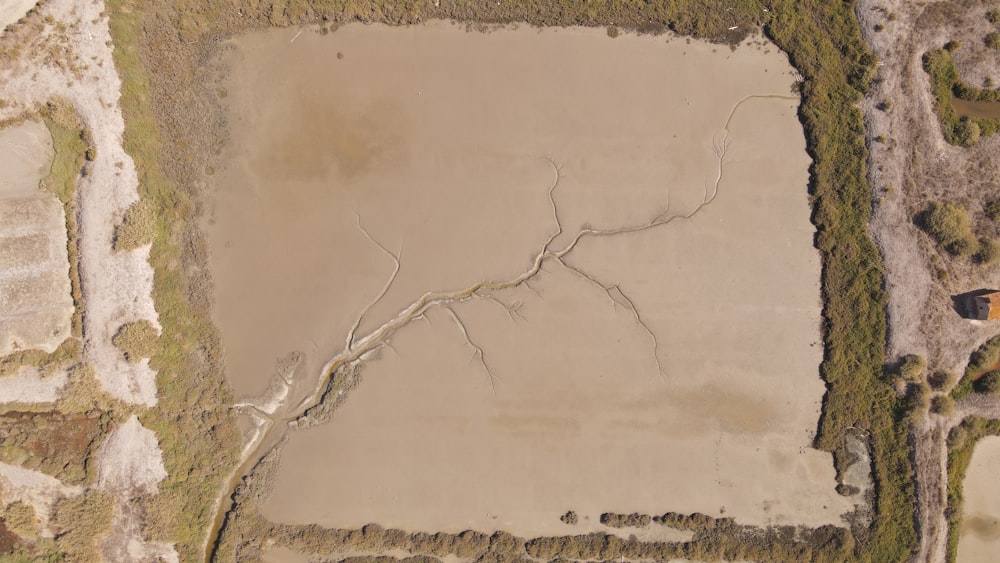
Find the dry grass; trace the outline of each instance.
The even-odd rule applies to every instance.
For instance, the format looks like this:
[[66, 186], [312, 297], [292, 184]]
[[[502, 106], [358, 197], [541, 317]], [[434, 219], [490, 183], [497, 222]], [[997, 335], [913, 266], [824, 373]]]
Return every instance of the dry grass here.
[[123, 354], [127, 361], [135, 364], [142, 359], [152, 357], [155, 353], [157, 340], [159, 336], [156, 327], [149, 321], [144, 319], [122, 325], [112, 338], [112, 342]]
[[56, 535], [56, 548], [65, 555], [68, 561], [95, 562], [103, 560], [98, 551], [98, 541], [110, 530], [114, 501], [112, 497], [104, 493], [92, 489], [79, 496], [60, 500], [55, 506], [52, 520], [54, 527], [59, 530]]
[[12, 531], [23, 538], [28, 539], [33, 539], [37, 537], [40, 531], [39, 523], [34, 510], [32, 506], [18, 501], [10, 504], [5, 507], [0, 515], [5, 525]]
[[139, 200], [129, 207], [120, 224], [116, 226], [113, 239], [114, 249], [120, 252], [127, 252], [151, 243], [155, 235], [157, 218], [155, 208], [148, 200]]

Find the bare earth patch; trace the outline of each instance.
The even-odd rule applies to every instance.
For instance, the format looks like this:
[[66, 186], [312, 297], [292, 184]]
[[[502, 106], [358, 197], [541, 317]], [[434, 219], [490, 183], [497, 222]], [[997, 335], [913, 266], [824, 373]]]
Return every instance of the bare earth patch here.
[[70, 320], [73, 310], [66, 245], [67, 237], [63, 207], [55, 196], [39, 190], [39, 182], [47, 173], [53, 157], [52, 140], [45, 126], [40, 122], [29, 121], [0, 131], [0, 357], [21, 350], [38, 349], [52, 353], [70, 333]]
[[[787, 60], [775, 49], [743, 47], [737, 50], [648, 36], [608, 37], [604, 30], [516, 28], [477, 35], [443, 22], [406, 28], [348, 25], [327, 36], [298, 29], [237, 38], [225, 58], [232, 71], [225, 88], [233, 134], [224, 169], [217, 173], [209, 238], [217, 307], [230, 379], [252, 413], [278, 430], [315, 400], [319, 368], [362, 363], [362, 381], [328, 423], [291, 433], [264, 515], [278, 522], [353, 528], [370, 522], [410, 530], [505, 530], [525, 535], [607, 532], [597, 521], [601, 512], [704, 512], [752, 524], [835, 525], [863, 499], [837, 495], [831, 456], [810, 448], [824, 387], [819, 377], [819, 269], [806, 191], [808, 162]], [[581, 515], [575, 527], [559, 520], [568, 509]]]
[[997, 551], [1000, 547], [1000, 491], [995, 487], [996, 472], [1000, 465], [1000, 438], [989, 437], [981, 440], [976, 446], [966, 474], [964, 485], [964, 510], [958, 552], [958, 561], [963, 563], [990, 562], [995, 561]]

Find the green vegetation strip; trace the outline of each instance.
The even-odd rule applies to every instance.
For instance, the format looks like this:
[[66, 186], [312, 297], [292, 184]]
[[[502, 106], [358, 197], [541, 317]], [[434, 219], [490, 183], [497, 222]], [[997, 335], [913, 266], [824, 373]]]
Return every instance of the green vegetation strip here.
[[[861, 39], [852, 2], [707, 0], [583, 2], [528, 0], [493, 2], [441, 1], [439, 6], [423, 1], [274, 0], [221, 2], [112, 0], [111, 4], [116, 63], [124, 79], [123, 102], [127, 118], [126, 148], [138, 163], [144, 197], [154, 201], [160, 221], [152, 258], [157, 271], [156, 302], [165, 329], [154, 364], [160, 371], [161, 404], [143, 420], [161, 436], [171, 477], [164, 487], [162, 506], [176, 522], [153, 519], [157, 537], [177, 541], [183, 559], [192, 558], [211, 503], [237, 442], [223, 408], [229, 398], [216, 368], [218, 340], [202, 313], [189, 307], [183, 289], [185, 280], [176, 266], [184, 221], [190, 217], [191, 202], [159, 171], [158, 157], [178, 182], [200, 169], [184, 115], [190, 106], [181, 84], [194, 85], [195, 58], [210, 51], [190, 46], [261, 27], [321, 22], [324, 30], [354, 19], [407, 25], [431, 18], [449, 18], [476, 24], [526, 22], [536, 25], [609, 26], [609, 36], [619, 29], [653, 33], [669, 29], [680, 34], [734, 43], [759, 26], [785, 52], [804, 79], [800, 112], [812, 161], [810, 186], [817, 245], [823, 257], [823, 280], [825, 356], [821, 370], [828, 389], [815, 446], [834, 453], [839, 469], [846, 463], [845, 434], [859, 431], [868, 438], [873, 460], [876, 520], [872, 530], [855, 530], [853, 559], [865, 561], [899, 561], [907, 559], [916, 545], [914, 475], [909, 459], [904, 406], [881, 377], [886, 324], [880, 257], [867, 232], [871, 193], [866, 181], [866, 153], [862, 116], [857, 106], [874, 73], [874, 59]], [[151, 89], [143, 62], [153, 68], [158, 81]], [[139, 29], [144, 29], [145, 60], [139, 61]], [[151, 98], [161, 121], [153, 123]], [[825, 551], [833, 558], [842, 545]]]
[[930, 76], [934, 101], [934, 108], [938, 116], [945, 140], [951, 144], [966, 147], [976, 144], [982, 136], [989, 136], [1000, 130], [1000, 119], [959, 117], [952, 104], [953, 98], [970, 101], [1000, 102], [1000, 89], [985, 89], [973, 87], [962, 83], [950, 51], [959, 48], [954, 41], [942, 48], [930, 51], [923, 55], [923, 68]]

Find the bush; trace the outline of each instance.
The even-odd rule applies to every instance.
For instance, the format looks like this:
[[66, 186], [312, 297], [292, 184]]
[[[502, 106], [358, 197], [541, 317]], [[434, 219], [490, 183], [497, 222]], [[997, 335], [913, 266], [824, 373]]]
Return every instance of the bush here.
[[967, 255], [973, 253], [977, 244], [972, 234], [968, 215], [962, 206], [954, 202], [933, 202], [928, 208], [918, 219], [918, 225], [939, 244], [943, 246], [950, 252], [957, 255]]
[[978, 253], [979, 249], [978, 241], [970, 235], [969, 237], [963, 237], [945, 245], [945, 248], [950, 254], [961, 257], [967, 257], [972, 256]]
[[985, 35], [984, 42], [986, 46], [992, 49], [1000, 49], [1000, 33], [995, 31]]
[[563, 523], [571, 525], [576, 525], [578, 522], [578, 515], [573, 511], [569, 511], [559, 518]]
[[146, 319], [122, 325], [112, 339], [112, 343], [124, 353], [125, 359], [134, 364], [144, 358], [149, 358], [153, 356], [158, 335], [157, 329]]
[[620, 32], [618, 28], [614, 26], [609, 26], [607, 29], [607, 33], [608, 37], [615, 38], [619, 36]]
[[148, 244], [153, 240], [155, 225], [157, 220], [154, 208], [145, 199], [136, 202], [127, 210], [121, 222], [115, 229], [113, 240], [113, 246], [116, 251], [127, 252]]
[[1000, 199], [989, 201], [984, 207], [985, 214], [988, 218], [994, 221], [1000, 221]]
[[990, 238], [982, 238], [979, 242], [979, 247], [975, 257], [976, 262], [983, 265], [990, 265], [1000, 259], [1000, 241]]
[[961, 47], [961, 42], [957, 40], [951, 40], [944, 45], [944, 49], [949, 52], [953, 52]]
[[985, 374], [978, 379], [975, 384], [976, 391], [985, 394], [992, 394], [990, 395], [1000, 394], [1000, 370], [994, 370]]
[[975, 145], [979, 141], [981, 134], [980, 126], [977, 122], [966, 116], [960, 118], [953, 128], [953, 134], [955, 141], [959, 146], [968, 147]]
[[906, 418], [912, 422], [920, 418], [923, 414], [927, 412], [931, 405], [931, 392], [929, 386], [925, 384], [915, 384], [910, 386], [909, 391], [903, 404], [906, 412]]
[[928, 382], [933, 390], [938, 391], [944, 391], [950, 388], [956, 384], [958, 380], [957, 374], [946, 371], [936, 371], [928, 377]]
[[995, 24], [1000, 23], [1000, 9], [990, 9], [986, 14], [986, 19], [991, 23]]
[[950, 396], [942, 395], [938, 395], [932, 399], [930, 408], [933, 413], [948, 417], [954, 413], [954, 401]]
[[908, 381], [918, 381], [926, 366], [926, 361], [922, 356], [911, 354], [903, 357], [899, 367], [899, 375], [904, 379]]

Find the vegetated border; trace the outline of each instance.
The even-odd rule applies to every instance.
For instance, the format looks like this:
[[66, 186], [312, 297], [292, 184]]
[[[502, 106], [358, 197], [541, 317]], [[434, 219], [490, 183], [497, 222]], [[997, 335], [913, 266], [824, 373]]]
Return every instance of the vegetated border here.
[[981, 101], [1000, 102], [1000, 89], [987, 89], [970, 86], [962, 82], [958, 71], [951, 54], [952, 50], [959, 48], [956, 42], [949, 42], [945, 47], [927, 52], [922, 57], [923, 67], [930, 77], [935, 110], [938, 116], [944, 138], [949, 144], [966, 147], [975, 145], [981, 135], [988, 136], [1000, 131], [1000, 119], [959, 117], [952, 106], [952, 99], [956, 98], [967, 101]]
[[[172, 429], [203, 401], [217, 424], [231, 424], [220, 414], [228, 394], [217, 370], [217, 341], [202, 311], [192, 311], [181, 288], [186, 280], [167, 256], [179, 258], [178, 243], [198, 240], [185, 237], [197, 176], [204, 168], [203, 155], [216, 147], [197, 146], [185, 119], [193, 107], [189, 87], [217, 41], [245, 31], [278, 25], [320, 23], [324, 30], [350, 20], [404, 25], [438, 17], [483, 25], [525, 22], [535, 25], [611, 26], [641, 32], [664, 31], [733, 43], [758, 26], [786, 53], [803, 78], [800, 114], [812, 160], [810, 185], [817, 246], [823, 258], [822, 284], [825, 352], [821, 371], [828, 388], [814, 446], [833, 453], [839, 471], [848, 463], [843, 437], [848, 432], [861, 432], [872, 451], [876, 520], [871, 530], [853, 530], [858, 539], [854, 554], [858, 560], [897, 561], [908, 558], [916, 544], [915, 499], [904, 406], [882, 377], [886, 324], [881, 260], [867, 232], [871, 195], [865, 174], [866, 151], [862, 115], [857, 106], [873, 77], [875, 61], [860, 36], [852, 2], [800, 1], [682, 0], [652, 3], [629, 0], [612, 3], [574, 3], [540, 0], [509, 0], [502, 3], [442, 1], [438, 7], [423, 1], [278, 0], [255, 2], [195, 2], [191, 0], [110, 0], [117, 64], [125, 80], [123, 100], [127, 120], [126, 147], [139, 166], [143, 195], [162, 200], [160, 216], [171, 220], [162, 224], [153, 260], [157, 273], [157, 307], [175, 353], [160, 355], [161, 402], [154, 427], [164, 444], [170, 478], [164, 490], [186, 509], [173, 537], [183, 558], [195, 553], [194, 529], [207, 526], [204, 514], [222, 473], [204, 473], [206, 466], [222, 467], [233, 449], [206, 425]], [[203, 380], [169, 372], [200, 348], [212, 372]], [[210, 461], [180, 461], [176, 443], [183, 435], [198, 452], [209, 452]], [[201, 481], [192, 493], [195, 476], [179, 479], [176, 473], [197, 465]], [[204, 365], [188, 373], [206, 373]], [[198, 334], [208, 335], [208, 342], [199, 342]], [[159, 165], [167, 167], [170, 179], [164, 176]], [[183, 379], [191, 389], [176, 385]], [[142, 59], [138, 49], [141, 28]]]
[[191, 199], [163, 174], [159, 159], [164, 152], [150, 101], [149, 76], [140, 59], [141, 13], [133, 0], [108, 0], [111, 33], [115, 46], [113, 58], [122, 82], [121, 107], [126, 125], [122, 145], [136, 165], [141, 200], [155, 210], [156, 221], [149, 261], [154, 269], [153, 298], [162, 328], [150, 366], [157, 371], [158, 405], [140, 413], [140, 423], [156, 433], [169, 477], [159, 484], [159, 493], [141, 505], [146, 517], [146, 534], [153, 539], [176, 542], [181, 561], [196, 561], [201, 558], [200, 545], [209, 516], [211, 500], [216, 497], [223, 476], [236, 462], [240, 438], [229, 409], [232, 399], [225, 384], [218, 359], [218, 339], [205, 308], [195, 305], [190, 297], [189, 278], [180, 266], [193, 209]]
[[965, 419], [958, 425], [952, 429], [948, 439], [948, 491], [947, 504], [948, 538], [947, 561], [952, 562], [956, 561], [963, 511], [963, 490], [966, 473], [976, 444], [984, 437], [1000, 435], [1000, 420], [989, 420], [973, 416]]

